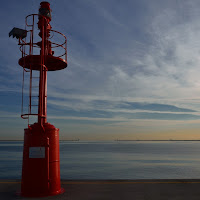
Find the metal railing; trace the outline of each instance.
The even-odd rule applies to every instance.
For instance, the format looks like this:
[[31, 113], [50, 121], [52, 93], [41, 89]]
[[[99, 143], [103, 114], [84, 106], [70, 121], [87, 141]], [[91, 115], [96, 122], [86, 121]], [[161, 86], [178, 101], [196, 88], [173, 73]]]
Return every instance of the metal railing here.
[[[21, 113], [21, 117], [24, 119], [28, 119], [28, 126], [30, 125], [29, 122], [29, 117], [32, 116], [39, 116], [40, 114], [35, 112], [34, 114], [32, 111], [32, 106], [36, 107], [37, 106], [32, 104], [32, 98], [35, 97], [40, 97], [38, 95], [34, 96], [32, 95], [33, 91], [32, 92], [33, 86], [33, 80], [34, 78], [38, 78], [38, 82], [40, 77], [33, 77], [33, 70], [30, 63], [28, 70], [26, 67], [26, 59], [24, 59], [28, 56], [35, 55], [40, 55], [38, 50], [42, 47], [38, 45], [38, 41], [39, 43], [41, 39], [36, 33], [39, 32], [37, 28], [37, 30], [35, 30], [35, 21], [36, 23], [35, 17], [41, 17], [45, 20], [47, 19], [43, 16], [38, 14], [31, 14], [25, 17], [25, 29], [29, 38], [21, 39], [19, 39], [19, 43], [20, 47], [19, 48], [22, 54], [23, 62], [23, 70], [22, 91], [22, 98]], [[51, 30], [49, 31], [50, 35], [50, 37], [46, 39], [51, 43], [51, 47], [54, 51], [54, 53], [52, 56], [63, 59], [63, 60], [67, 62], [67, 39], [65, 35], [55, 30]], [[27, 98], [29, 98], [28, 108], [28, 112], [24, 114], [24, 98], [25, 74], [27, 74], [28, 72], [30, 77], [29, 86], [29, 90], [27, 93]], [[60, 36], [62, 37], [64, 41], [60, 43], [53, 42], [49, 41], [56, 35]], [[46, 58], [41, 58], [41, 67], [45, 68], [45, 70], [48, 70], [44, 64], [44, 59]], [[44, 34], [45, 34], [43, 31], [42, 41], [43, 43]], [[38, 103], [37, 107], [39, 104], [39, 98], [38, 99]], [[39, 82], [38, 83], [38, 89], [39, 87]], [[57, 54], [57, 56], [53, 55]], [[26, 41], [29, 40], [28, 42]]]

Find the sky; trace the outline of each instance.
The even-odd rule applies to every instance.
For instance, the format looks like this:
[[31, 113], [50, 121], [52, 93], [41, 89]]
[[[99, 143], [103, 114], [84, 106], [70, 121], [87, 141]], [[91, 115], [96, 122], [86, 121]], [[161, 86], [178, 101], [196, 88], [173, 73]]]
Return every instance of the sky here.
[[[68, 67], [64, 70], [53, 72], [48, 72], [48, 81], [47, 120], [60, 129], [60, 139], [100, 140], [133, 139], [200, 139], [200, 0], [194, 0], [150, 0], [75, 0], [71, 1], [61, 0], [50, 0], [52, 15], [51, 27], [56, 30], [66, 35], [68, 42]], [[23, 139], [24, 130], [29, 122], [20, 118], [21, 113], [22, 87], [22, 69], [18, 64], [18, 60], [21, 56], [16, 39], [9, 38], [8, 34], [13, 27], [24, 28], [26, 15], [38, 12], [40, 1], [36, 0], [24, 1], [7, 0], [0, 6], [0, 18], [1, 24], [0, 39], [1, 43], [0, 48], [0, 139]], [[28, 88], [28, 78], [25, 84]], [[58, 38], [58, 42], [62, 39]]]

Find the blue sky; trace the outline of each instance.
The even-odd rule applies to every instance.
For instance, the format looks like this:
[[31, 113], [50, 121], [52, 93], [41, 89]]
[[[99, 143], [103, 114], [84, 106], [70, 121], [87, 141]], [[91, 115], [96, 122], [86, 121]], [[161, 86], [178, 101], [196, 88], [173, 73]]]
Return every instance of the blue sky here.
[[[52, 12], [52, 24], [53, 29], [61, 32], [68, 37], [68, 68], [61, 71], [48, 72], [48, 121], [60, 129], [60, 139], [105, 140], [128, 139], [200, 139], [200, 22], [200, 1], [172, 0], [165, 1], [157, 0], [91, 0], [57, 1], [50, 1]], [[21, 110], [21, 98], [22, 70], [17, 61], [21, 55], [18, 49], [17, 40], [8, 37], [9, 31], [14, 27], [24, 28], [24, 19], [26, 15], [38, 12], [40, 1], [36, 0], [24, 1], [9, 0], [4, 2], [0, 9], [1, 28], [0, 37], [1, 42], [0, 51], [1, 62], [0, 67], [0, 139], [23, 139], [23, 129], [27, 127], [27, 121], [20, 118]]]

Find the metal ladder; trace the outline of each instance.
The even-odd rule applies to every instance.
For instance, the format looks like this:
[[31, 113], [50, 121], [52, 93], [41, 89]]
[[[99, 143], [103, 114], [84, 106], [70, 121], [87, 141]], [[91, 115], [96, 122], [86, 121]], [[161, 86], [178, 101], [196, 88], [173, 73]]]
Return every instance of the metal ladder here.
[[[35, 74], [40, 72], [29, 69], [23, 68], [23, 75], [22, 92], [22, 98], [21, 113], [21, 117], [24, 119], [28, 119], [28, 126], [30, 126], [30, 116], [36, 116], [38, 115], [39, 97], [39, 75], [37, 75]], [[28, 73], [30, 77], [29, 87], [29, 91], [25, 91], [25, 86], [29, 85], [25, 82], [25, 78]], [[28, 107], [26, 114], [24, 111], [27, 105]], [[26, 102], [26, 106], [25, 104], [25, 99], [27, 100], [28, 97], [28, 106]]]
[[[33, 73], [38, 73], [33, 70], [32, 69], [30, 65], [30, 69], [26, 69], [25, 66], [25, 62], [24, 64], [23, 69], [23, 73], [22, 92], [22, 98], [21, 113], [21, 117], [24, 119], [28, 119], [28, 127], [30, 127], [30, 116], [38, 116], [39, 97], [39, 79], [40, 79], [39, 75], [37, 76], [33, 75]], [[28, 55], [32, 55], [33, 53], [33, 39], [34, 21], [34, 15], [33, 18], [32, 24], [28, 24], [26, 18], [26, 25], [25, 29], [29, 28], [28, 34], [29, 32], [30, 34], [30, 39], [28, 43], [26, 41], [26, 37], [25, 40], [20, 41], [22, 45], [21, 46], [22, 57], [26, 57]], [[26, 113], [24, 111], [24, 107], [25, 107], [24, 103], [24, 99], [25, 97], [24, 92], [25, 80], [26, 74], [29, 74], [30, 82], [25, 84], [29, 85], [29, 91], [25, 91], [27, 95], [25, 96], [27, 97], [29, 102], [27, 106], [28, 106], [28, 109]], [[33, 94], [33, 90], [34, 88], [38, 88], [38, 95]], [[26, 46], [29, 47], [28, 54], [26, 52]], [[33, 110], [33, 106], [36, 110], [34, 114]], [[38, 80], [38, 83], [36, 83], [36, 80]], [[34, 99], [37, 98], [36, 100]], [[33, 103], [34, 101], [34, 105]]]

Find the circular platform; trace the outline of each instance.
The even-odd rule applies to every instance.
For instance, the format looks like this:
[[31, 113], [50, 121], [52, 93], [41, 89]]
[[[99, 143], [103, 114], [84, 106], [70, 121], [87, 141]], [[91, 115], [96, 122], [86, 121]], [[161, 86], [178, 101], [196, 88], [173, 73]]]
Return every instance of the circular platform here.
[[[37, 70], [39, 71], [41, 67], [41, 55], [29, 55], [22, 58], [20, 58], [18, 62], [20, 66], [24, 67], [28, 69]], [[61, 70], [67, 67], [67, 61], [61, 58], [52, 56], [53, 55], [46, 55], [45, 58], [45, 63], [44, 63], [48, 69], [48, 71], [52, 71]]]

